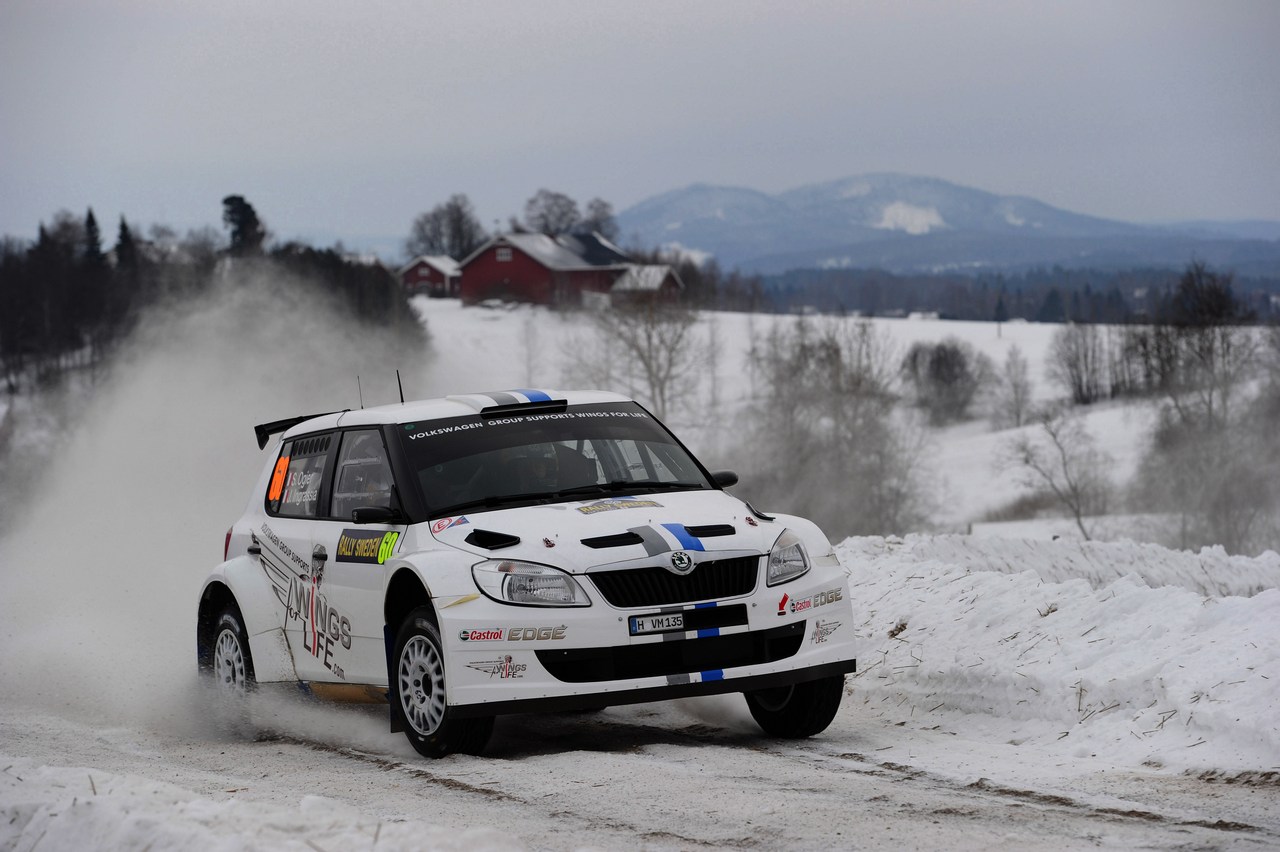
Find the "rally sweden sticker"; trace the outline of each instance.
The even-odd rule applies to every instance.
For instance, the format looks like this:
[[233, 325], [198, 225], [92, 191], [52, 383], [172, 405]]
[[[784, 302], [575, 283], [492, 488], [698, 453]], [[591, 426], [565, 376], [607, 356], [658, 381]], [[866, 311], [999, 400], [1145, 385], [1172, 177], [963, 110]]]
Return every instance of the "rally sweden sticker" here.
[[584, 506], [577, 507], [577, 511], [584, 514], [595, 514], [601, 512], [637, 508], [659, 508], [663, 505], [653, 500], [643, 500], [631, 497], [619, 497], [600, 501]]
[[386, 532], [354, 530], [343, 530], [337, 545], [336, 561], [373, 564], [384, 564], [392, 554], [399, 536], [399, 532]]

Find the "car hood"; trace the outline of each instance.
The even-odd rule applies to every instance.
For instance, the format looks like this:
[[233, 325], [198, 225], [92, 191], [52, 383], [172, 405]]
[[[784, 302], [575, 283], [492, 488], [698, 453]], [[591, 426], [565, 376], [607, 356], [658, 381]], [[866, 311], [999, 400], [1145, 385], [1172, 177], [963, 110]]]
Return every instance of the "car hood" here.
[[578, 574], [593, 566], [648, 561], [662, 553], [685, 551], [695, 563], [735, 554], [768, 552], [783, 530], [783, 524], [758, 517], [744, 502], [724, 492], [703, 490], [616, 497], [478, 512], [429, 522], [430, 533], [440, 542], [483, 558], [516, 559], [552, 565]]

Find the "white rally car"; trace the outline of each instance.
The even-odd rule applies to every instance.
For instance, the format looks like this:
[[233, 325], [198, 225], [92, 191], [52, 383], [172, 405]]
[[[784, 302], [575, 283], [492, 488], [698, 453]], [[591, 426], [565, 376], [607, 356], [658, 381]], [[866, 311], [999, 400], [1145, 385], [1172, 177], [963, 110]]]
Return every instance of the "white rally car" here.
[[723, 490], [737, 482], [735, 473], [707, 471], [665, 427], [634, 401], [611, 393], [521, 390], [445, 398], [284, 420], [256, 427], [260, 448], [282, 431], [244, 512], [227, 534], [224, 561], [206, 578], [199, 600], [197, 630], [198, 665], [216, 686], [236, 694], [268, 682], [298, 683], [321, 698], [388, 701], [393, 730], [403, 730], [420, 754], [432, 756], [483, 750], [497, 715], [549, 710], [576, 710], [726, 692], [744, 692], [752, 716], [771, 736], [806, 737], [826, 729], [839, 707], [846, 672], [855, 671], [853, 621], [847, 578], [826, 538], [814, 524], [799, 517], [763, 514]]

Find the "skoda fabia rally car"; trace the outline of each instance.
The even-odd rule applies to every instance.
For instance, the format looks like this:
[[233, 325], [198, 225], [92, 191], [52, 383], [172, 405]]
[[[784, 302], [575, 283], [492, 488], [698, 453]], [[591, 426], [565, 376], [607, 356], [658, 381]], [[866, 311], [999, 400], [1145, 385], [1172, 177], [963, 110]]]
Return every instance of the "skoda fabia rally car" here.
[[198, 604], [197, 643], [199, 669], [221, 690], [236, 696], [260, 683], [293, 682], [322, 698], [388, 701], [392, 724], [426, 757], [483, 750], [498, 714], [578, 709], [741, 691], [756, 722], [774, 737], [806, 737], [826, 729], [839, 707], [845, 673], [855, 670], [852, 614], [846, 575], [820, 529], [799, 517], [764, 514], [726, 492], [737, 475], [708, 472], [661, 423], [635, 402], [611, 393], [520, 390], [460, 396], [284, 420], [256, 427], [260, 449], [281, 432], [242, 516], [226, 536], [225, 559], [205, 580]]

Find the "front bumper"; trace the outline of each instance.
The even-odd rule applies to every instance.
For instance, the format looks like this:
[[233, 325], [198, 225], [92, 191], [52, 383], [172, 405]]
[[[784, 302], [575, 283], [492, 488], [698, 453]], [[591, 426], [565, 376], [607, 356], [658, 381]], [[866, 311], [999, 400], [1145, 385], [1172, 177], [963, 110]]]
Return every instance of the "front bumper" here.
[[[483, 598], [437, 609], [449, 667], [447, 700], [458, 717], [581, 709], [778, 687], [856, 671], [853, 620], [846, 577], [840, 569], [816, 572], [779, 587], [763, 587], [733, 599], [672, 606], [620, 609], [596, 598], [589, 608], [511, 607]], [[632, 636], [631, 617], [681, 614], [684, 628]]]
[[551, 697], [516, 699], [455, 707], [452, 713], [461, 718], [543, 712], [561, 712], [588, 709], [598, 709], [607, 706], [652, 702], [780, 687], [856, 671], [856, 660], [851, 659], [800, 669], [726, 679], [680, 683], [600, 693], [579, 693]]

